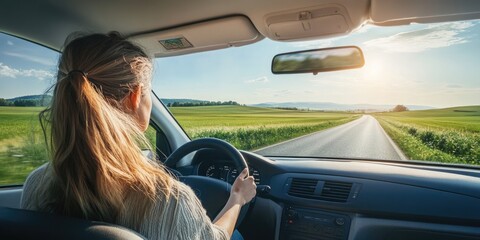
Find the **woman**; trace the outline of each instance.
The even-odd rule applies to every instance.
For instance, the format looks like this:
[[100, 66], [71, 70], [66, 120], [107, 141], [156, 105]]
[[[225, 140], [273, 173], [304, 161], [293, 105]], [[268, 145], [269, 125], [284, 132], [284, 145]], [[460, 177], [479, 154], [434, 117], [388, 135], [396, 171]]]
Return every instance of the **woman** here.
[[224, 208], [212, 223], [193, 192], [189, 187], [171, 177], [161, 165], [143, 155], [140, 146], [149, 146], [143, 133], [148, 127], [151, 108], [150, 92], [151, 88], [152, 62], [140, 48], [122, 38], [117, 34], [95, 34], [74, 39], [67, 44], [59, 61], [57, 81], [55, 85], [51, 107], [41, 113], [42, 129], [49, 129], [49, 145], [52, 161], [31, 173], [25, 184], [22, 199], [22, 207], [28, 209], [49, 212], [118, 224], [135, 230], [149, 239], [230, 239], [241, 207], [255, 196], [255, 183], [245, 169], [236, 180], [233, 185], [230, 197]]

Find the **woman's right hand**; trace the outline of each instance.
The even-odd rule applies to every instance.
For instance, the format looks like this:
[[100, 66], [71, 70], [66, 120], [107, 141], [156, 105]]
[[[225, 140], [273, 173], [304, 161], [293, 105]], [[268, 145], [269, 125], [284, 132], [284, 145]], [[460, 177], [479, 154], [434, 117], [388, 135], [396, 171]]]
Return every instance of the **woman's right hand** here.
[[230, 236], [232, 236], [236, 223], [242, 207], [246, 204], [251, 201], [256, 194], [256, 185], [252, 176], [248, 176], [248, 170], [246, 167], [239, 175], [235, 181], [232, 186], [230, 197], [225, 206], [215, 219], [214, 224], [227, 230]]
[[256, 194], [256, 185], [253, 177], [252, 176], [248, 176], [248, 170], [246, 167], [239, 175], [233, 184], [231, 191], [230, 197], [229, 201], [233, 201], [236, 203], [240, 204], [242, 206], [251, 201]]

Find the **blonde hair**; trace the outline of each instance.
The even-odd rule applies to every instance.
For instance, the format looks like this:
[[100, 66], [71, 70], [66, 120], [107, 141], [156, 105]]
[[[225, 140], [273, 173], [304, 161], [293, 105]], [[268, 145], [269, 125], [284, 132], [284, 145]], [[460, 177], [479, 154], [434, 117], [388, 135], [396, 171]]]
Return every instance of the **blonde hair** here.
[[172, 179], [161, 165], [143, 155], [140, 146], [150, 146], [137, 122], [124, 104], [127, 96], [141, 84], [147, 91], [143, 94], [148, 94], [152, 72], [152, 62], [142, 49], [116, 34], [93, 34], [75, 39], [66, 45], [59, 61], [57, 81], [54, 87], [52, 105], [41, 113], [42, 128], [51, 130], [47, 134], [52, 159], [51, 164], [55, 177], [47, 193], [53, 200], [50, 207], [53, 212], [100, 221], [116, 222], [120, 215], [125, 214], [125, 202], [137, 205], [135, 212], [130, 213], [131, 227], [137, 228], [147, 211], [159, 197], [169, 197]]

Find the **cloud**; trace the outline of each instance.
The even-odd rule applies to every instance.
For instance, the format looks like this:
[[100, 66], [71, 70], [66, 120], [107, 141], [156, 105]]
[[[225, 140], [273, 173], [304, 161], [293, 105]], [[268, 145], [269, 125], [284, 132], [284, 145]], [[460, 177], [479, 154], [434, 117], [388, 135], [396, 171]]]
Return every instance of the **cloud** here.
[[297, 93], [293, 91], [286, 89], [281, 89], [263, 88], [257, 88], [259, 89], [255, 89], [254, 94], [258, 96], [273, 98], [278, 98], [295, 95]]
[[374, 25], [369, 24], [365, 24], [355, 30], [354, 31], [353, 33], [357, 33], [358, 34], [368, 32], [370, 29], [375, 28]]
[[8, 40], [7, 43], [7, 45], [12, 46], [14, 45], [14, 43]]
[[295, 93], [296, 92], [294, 92], [290, 90], [277, 90], [273, 92], [273, 97], [281, 97], [291, 95]]
[[319, 83], [331, 85], [337, 85], [339, 84], [344, 85], [345, 83], [350, 84], [353, 82], [357, 83], [364, 84], [364, 83], [363, 79], [359, 79], [361, 78], [359, 74], [362, 71], [358, 70], [353, 70], [349, 72], [345, 72], [341, 74], [338, 74], [338, 72], [325, 72], [325, 73], [321, 75], [313, 76], [307, 80], [312, 83]]
[[31, 77], [43, 80], [47, 78], [53, 78], [54, 74], [50, 72], [43, 70], [31, 69], [25, 70], [12, 68], [0, 62], [0, 76], [3, 76], [11, 78], [24, 77]]
[[48, 59], [40, 57], [32, 56], [19, 53], [11, 52], [4, 52], [5, 55], [22, 58], [22, 59], [37, 63], [47, 66], [55, 66], [56, 64], [55, 62], [50, 59]]
[[409, 53], [425, 51], [429, 49], [447, 47], [453, 45], [465, 43], [469, 41], [465, 36], [461, 36], [461, 33], [465, 32], [469, 28], [473, 27], [476, 23], [470, 22], [455, 22], [451, 23], [431, 24], [424, 28], [423, 29], [399, 33], [392, 36], [374, 39], [363, 43], [367, 46], [370, 47], [380, 48], [388, 52], [411, 52]]
[[347, 37], [349, 35], [346, 35], [342, 36], [335, 37], [331, 38], [328, 38], [317, 40], [304, 41], [296, 42], [289, 43], [289, 45], [294, 47], [301, 48], [321, 48], [334, 47], [336, 46], [335, 42], [342, 39]]
[[476, 92], [480, 92], [480, 87], [468, 87], [454, 88], [450, 88], [446, 87], [448, 88], [441, 88], [441, 90], [447, 91], [451, 91], [457, 93], [465, 93]]
[[269, 82], [269, 79], [265, 76], [257, 78], [254, 79], [246, 80], [245, 83], [253, 84], [254, 83], [264, 83]]
[[321, 39], [323, 40], [319, 40], [307, 41], [297, 42], [289, 43], [291, 46], [299, 48], [322, 48], [334, 46], [333, 45], [334, 40], [332, 39]]

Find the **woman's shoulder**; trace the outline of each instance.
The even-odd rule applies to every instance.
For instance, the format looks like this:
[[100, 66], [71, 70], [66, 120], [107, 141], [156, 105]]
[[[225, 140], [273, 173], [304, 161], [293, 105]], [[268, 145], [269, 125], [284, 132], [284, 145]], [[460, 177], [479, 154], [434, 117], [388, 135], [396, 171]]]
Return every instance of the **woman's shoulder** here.
[[169, 193], [165, 198], [165, 194], [164, 196], [158, 198], [153, 207], [157, 213], [160, 211], [167, 215], [182, 212], [181, 216], [182, 215], [201, 215], [206, 213], [200, 201], [197, 196], [194, 192], [189, 186], [182, 182], [176, 179], [172, 179], [171, 184], [169, 189]]
[[24, 184], [22, 192], [21, 203], [21, 208], [33, 210], [39, 210], [36, 209], [39, 204], [36, 197], [39, 191], [43, 190], [48, 184], [45, 182], [52, 178], [51, 177], [49, 163], [47, 162], [31, 172], [27, 178]]
[[197, 202], [199, 200], [198, 199], [194, 191], [191, 187], [182, 182], [177, 179], [173, 179], [171, 185], [169, 199], [173, 199], [178, 201], [176, 202], [186, 202], [193, 201]]
[[47, 162], [34, 170], [29, 174], [24, 184], [23, 192], [30, 190], [41, 183], [42, 179], [49, 178], [49, 174], [48, 174], [50, 167], [49, 163]]
[[27, 178], [26, 182], [27, 181], [30, 179], [41, 177], [44, 175], [48, 168], [49, 168], [50, 164], [51, 163], [47, 162], [32, 171]]

